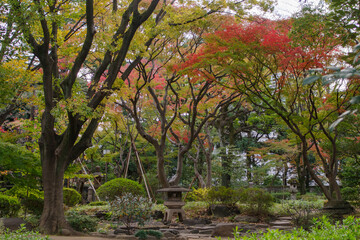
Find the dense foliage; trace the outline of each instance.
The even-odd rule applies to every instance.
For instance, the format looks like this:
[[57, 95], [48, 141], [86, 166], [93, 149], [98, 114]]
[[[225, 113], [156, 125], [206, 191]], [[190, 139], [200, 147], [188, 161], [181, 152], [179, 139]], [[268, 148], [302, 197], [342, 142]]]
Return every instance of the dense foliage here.
[[5, 194], [0, 194], [0, 216], [3, 217], [12, 217], [17, 216], [18, 213], [21, 207], [20, 202], [16, 197], [4, 195]]
[[63, 198], [64, 204], [65, 204], [70, 207], [72, 207], [81, 202], [82, 197], [81, 197], [80, 193], [78, 193], [75, 189], [69, 188], [64, 188], [63, 191]]
[[132, 180], [128, 179], [121, 178], [117, 178], [110, 181], [106, 183], [97, 189], [97, 192], [100, 198], [105, 199], [111, 201], [116, 199], [116, 197], [120, 197], [126, 193], [130, 193], [134, 195], [143, 195], [145, 192], [143, 187], [138, 183]]

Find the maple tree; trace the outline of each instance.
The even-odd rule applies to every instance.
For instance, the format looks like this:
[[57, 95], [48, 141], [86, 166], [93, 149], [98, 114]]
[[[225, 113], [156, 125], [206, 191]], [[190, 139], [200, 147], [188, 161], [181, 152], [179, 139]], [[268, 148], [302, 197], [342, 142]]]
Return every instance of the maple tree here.
[[[148, 56], [147, 50], [152, 43], [162, 38], [161, 34], [168, 31], [172, 27], [181, 27], [197, 21], [201, 22], [205, 17], [220, 10], [224, 7], [224, 1], [205, 2], [200, 5], [190, 1], [159, 2], [158, 0], [145, 1], [135, 0], [129, 2], [88, 0], [83, 2], [73, 1], [54, 1], [48, 2], [25, 0], [27, 1], [9, 0], [6, 5], [14, 18], [14, 22], [24, 41], [29, 50], [26, 54], [34, 54], [29, 62], [32, 69], [37, 70], [41, 73], [44, 109], [40, 111], [41, 117], [41, 135], [39, 142], [44, 192], [44, 209], [40, 222], [40, 229], [46, 233], [57, 233], [64, 229], [71, 229], [65, 220], [62, 205], [62, 187], [64, 173], [68, 166], [84, 152], [91, 144], [92, 137], [100, 121], [104, 110], [103, 106], [113, 90], [120, 89], [123, 81], [128, 79], [132, 70], [141, 63], [141, 59]], [[231, 4], [227, 6], [240, 13], [252, 5], [261, 3], [267, 9], [270, 5], [265, 1], [244, 1], [239, 4]], [[119, 74], [120, 66], [126, 66]], [[208, 87], [212, 84], [204, 83]]]
[[[332, 87], [314, 83], [312, 87], [302, 85], [302, 81], [309, 69], [322, 67], [335, 59], [337, 55], [337, 46], [341, 43], [330, 37], [331, 32], [323, 33], [321, 22], [313, 21], [317, 27], [308, 32], [301, 31], [295, 27], [297, 22], [285, 21], [272, 21], [259, 19], [259, 21], [227, 26], [222, 30], [208, 36], [206, 45], [196, 54], [194, 54], [185, 67], [189, 69], [209, 71], [208, 63], [212, 62], [211, 70], [223, 73], [233, 80], [233, 85], [228, 85], [228, 87], [237, 89], [248, 96], [248, 100], [258, 107], [270, 110], [278, 115], [301, 142], [301, 156], [309, 171], [312, 178], [320, 187], [329, 200], [342, 200], [339, 186], [336, 180], [339, 161], [336, 151], [337, 134], [329, 132], [327, 125], [346, 108], [346, 102], [355, 91], [343, 91], [337, 86]], [[326, 187], [308, 159], [308, 151], [310, 146], [314, 147], [328, 181], [330, 189]], [[346, 89], [352, 89], [356, 81], [349, 81]], [[326, 150], [320, 146], [326, 142], [331, 146]], [[297, 37], [297, 41], [292, 40]]]
[[[158, 65], [150, 60], [141, 64], [136, 78], [128, 80], [137, 82], [128, 85], [136, 88], [129, 91], [129, 95], [120, 102], [117, 103], [131, 115], [135, 122], [137, 130], [141, 136], [154, 146], [157, 158], [157, 168], [159, 181], [162, 186], [176, 185], [180, 182], [183, 166], [183, 159], [191, 148], [193, 143], [199, 136], [203, 127], [207, 121], [215, 116], [220, 106], [232, 101], [237, 95], [236, 93], [220, 94], [224, 88], [220, 88], [213, 82], [202, 80], [193, 80], [190, 76], [186, 77], [182, 77], [172, 71], [168, 72], [164, 69], [164, 66]], [[178, 148], [176, 174], [168, 181], [165, 169], [165, 156], [167, 143], [168, 141]], [[155, 117], [152, 112], [156, 113]]]
[[[119, 10], [119, 25], [110, 32], [113, 37], [105, 52], [102, 56], [102, 60], [92, 78], [91, 85], [86, 92], [78, 91], [76, 84], [79, 73], [85, 61], [91, 52], [94, 41], [96, 23], [101, 13], [94, 12], [95, 3], [91, 0], [79, 4], [71, 1], [63, 2], [55, 1], [43, 4], [38, 1], [8, 1], [11, 8], [16, 14], [16, 22], [31, 50], [36, 57], [41, 67], [45, 107], [42, 116], [42, 129], [39, 143], [41, 156], [44, 193], [44, 208], [40, 222], [40, 228], [46, 233], [60, 233], [62, 228], [71, 229], [66, 222], [62, 205], [62, 190], [64, 173], [68, 165], [73, 161], [87, 148], [91, 145], [91, 138], [97, 127], [101, 115], [95, 111], [101, 104], [102, 100], [108, 96], [113, 85], [117, 78], [117, 71], [125, 60], [129, 47], [138, 28], [149, 18], [156, 8], [158, 1], [152, 1], [146, 6], [140, 6], [140, 1], [132, 1], [129, 6]], [[67, 72], [61, 72], [59, 61], [67, 48], [61, 48], [68, 37], [75, 34], [84, 44], [72, 44], [71, 49], [74, 60], [68, 63]], [[57, 125], [56, 111], [61, 111], [66, 115], [65, 126]], [[73, 24], [65, 21], [66, 17], [78, 19]], [[102, 76], [107, 68], [109, 69], [104, 81], [99, 85]], [[112, 9], [115, 15], [117, 9]], [[104, 9], [102, 5], [99, 9]]]

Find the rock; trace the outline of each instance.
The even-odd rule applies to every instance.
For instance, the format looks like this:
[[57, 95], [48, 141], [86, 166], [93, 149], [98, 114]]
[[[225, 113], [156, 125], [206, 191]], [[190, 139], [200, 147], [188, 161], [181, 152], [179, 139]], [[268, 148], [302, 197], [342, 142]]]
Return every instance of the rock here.
[[242, 222], [253, 223], [257, 223], [259, 222], [259, 218], [258, 218], [254, 216], [244, 216], [241, 215], [237, 216], [233, 219], [237, 222]]
[[122, 228], [114, 230], [114, 233], [115, 235], [120, 234], [127, 234], [128, 232], [128, 230], [127, 229], [123, 229]]
[[231, 209], [227, 206], [223, 205], [211, 205], [210, 208], [212, 215], [214, 215], [216, 217], [227, 217], [231, 215], [232, 213]]
[[171, 229], [167, 231], [177, 236], [178, 235], [181, 233], [179, 231], [174, 229]]
[[116, 239], [127, 240], [138, 240], [138, 238], [132, 235], [128, 235], [120, 234], [122, 235], [118, 235], [117, 234]]
[[212, 234], [214, 230], [212, 229], [207, 229], [203, 230], [199, 230], [199, 234], [204, 234], [211, 235]]
[[60, 234], [63, 236], [69, 236], [73, 233], [68, 229], [65, 228], [60, 230]]
[[188, 238], [183, 236], [178, 236], [180, 237], [176, 237], [175, 240], [188, 240]]
[[292, 223], [290, 221], [286, 220], [277, 220], [273, 222], [270, 222], [270, 225], [275, 226], [275, 225], [278, 226], [292, 226]]
[[230, 223], [220, 223], [216, 225], [213, 231], [211, 236], [218, 237], [229, 237], [233, 236], [234, 229], [235, 229], [237, 225]]
[[30, 225], [26, 223], [23, 219], [19, 218], [2, 218], [1, 220], [0, 218], [0, 223], [6, 228], [10, 229], [11, 230], [15, 230], [19, 229], [21, 224], [25, 224], [26, 228], [30, 230]]
[[204, 219], [196, 218], [194, 219], [184, 219], [183, 224], [192, 226], [197, 225], [203, 224], [207, 225], [205, 224], [210, 224], [211, 222], [212, 221], [208, 219]]
[[191, 235], [192, 234], [196, 234], [199, 233], [199, 229], [194, 229], [190, 230]]
[[351, 206], [349, 202], [345, 201], [338, 201], [334, 200], [332, 201], [328, 201], [328, 202], [324, 204], [323, 211], [332, 215], [338, 216], [352, 213], [354, 212], [354, 208]]
[[163, 237], [166, 239], [175, 237], [176, 235], [170, 232], [171, 231], [167, 231], [163, 233]]

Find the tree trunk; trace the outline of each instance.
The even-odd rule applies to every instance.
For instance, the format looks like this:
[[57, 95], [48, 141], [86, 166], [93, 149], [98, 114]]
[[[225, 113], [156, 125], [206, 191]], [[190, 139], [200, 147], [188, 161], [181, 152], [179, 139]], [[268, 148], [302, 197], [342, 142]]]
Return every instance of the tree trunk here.
[[42, 215], [40, 221], [40, 227], [42, 232], [46, 234], [52, 234], [56, 233], [61, 234], [63, 229], [69, 230], [73, 232], [71, 227], [67, 223], [65, 219], [64, 213], [63, 200], [63, 178], [66, 166], [65, 161], [56, 156], [55, 155], [55, 151], [41, 149], [42, 174], [44, 193], [44, 206]]

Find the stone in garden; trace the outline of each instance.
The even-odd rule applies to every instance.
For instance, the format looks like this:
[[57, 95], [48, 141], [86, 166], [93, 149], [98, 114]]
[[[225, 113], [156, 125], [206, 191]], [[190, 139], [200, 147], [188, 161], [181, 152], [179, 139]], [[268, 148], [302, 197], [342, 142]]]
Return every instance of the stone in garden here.
[[61, 235], [66, 236], [70, 236], [72, 233], [69, 229], [63, 228], [65, 229], [61, 229]]
[[257, 223], [259, 222], [259, 218], [255, 216], [244, 216], [240, 215], [238, 216], [237, 216], [233, 219], [237, 222], [242, 222], [253, 223]]
[[167, 231], [163, 233], [163, 237], [166, 239], [175, 237], [176, 235], [170, 232], [171, 231]]
[[212, 221], [208, 219], [204, 219], [197, 218], [193, 219], [185, 219], [183, 222], [183, 224], [192, 226], [196, 225], [205, 224], [210, 224], [211, 222]]
[[216, 217], [227, 217], [231, 215], [232, 214], [231, 210], [228, 206], [222, 205], [211, 205], [210, 208], [212, 215], [214, 215]]
[[114, 234], [117, 234], [115, 235], [120, 234], [125, 234], [129, 231], [126, 229], [120, 229], [122, 228], [114, 230]]
[[323, 211], [330, 214], [337, 215], [342, 215], [349, 214], [354, 212], [354, 208], [351, 206], [349, 202], [345, 201], [338, 201], [334, 200], [332, 201], [328, 201], [328, 202], [324, 204]]
[[21, 224], [26, 224], [24, 225], [28, 228], [26, 229], [30, 229], [29, 223], [28, 225], [23, 219], [19, 218], [2, 218], [4, 219], [0, 219], [0, 224], [1, 222], [4, 227], [5, 228], [9, 228], [7, 229], [14, 230], [19, 229]]
[[233, 236], [234, 229], [235, 229], [237, 225], [230, 223], [220, 223], [216, 225], [213, 231], [211, 236], [218, 237], [218, 236], [223, 237], [229, 237]]

